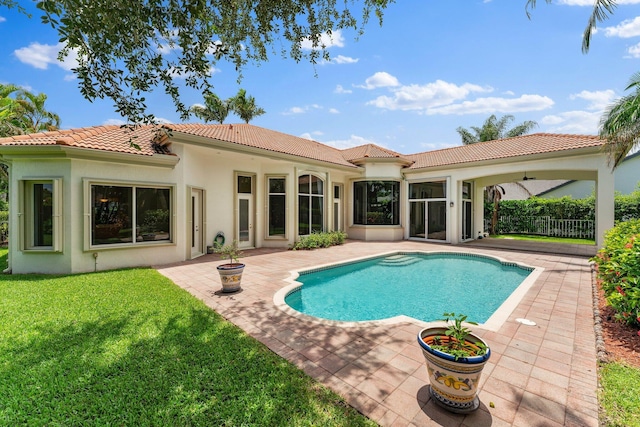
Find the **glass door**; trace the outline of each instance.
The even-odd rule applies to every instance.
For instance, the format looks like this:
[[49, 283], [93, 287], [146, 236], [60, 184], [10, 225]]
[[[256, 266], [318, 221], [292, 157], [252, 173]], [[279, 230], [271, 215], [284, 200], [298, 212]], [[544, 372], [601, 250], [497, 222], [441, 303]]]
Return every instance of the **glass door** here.
[[203, 254], [203, 239], [202, 234], [203, 230], [202, 199], [202, 190], [196, 189], [192, 189], [191, 192], [191, 258], [195, 258]]
[[237, 183], [237, 213], [236, 222], [237, 226], [236, 233], [239, 248], [250, 248], [254, 247], [253, 223], [254, 214], [253, 209], [253, 176], [238, 176]]
[[409, 210], [409, 238], [444, 241], [448, 240], [447, 233], [447, 206], [446, 191], [447, 181], [438, 181], [411, 183], [409, 185], [409, 197], [410, 201]]

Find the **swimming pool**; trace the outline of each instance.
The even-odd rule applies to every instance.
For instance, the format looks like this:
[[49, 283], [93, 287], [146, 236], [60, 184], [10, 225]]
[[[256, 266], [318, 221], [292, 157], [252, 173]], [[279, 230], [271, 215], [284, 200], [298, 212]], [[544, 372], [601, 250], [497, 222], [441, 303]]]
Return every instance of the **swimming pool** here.
[[344, 322], [374, 321], [405, 316], [427, 322], [439, 320], [444, 312], [456, 312], [468, 314], [470, 320], [485, 324], [507, 301], [511, 301], [508, 305], [512, 309], [526, 291], [522, 286], [528, 287], [539, 273], [535, 268], [483, 255], [448, 252], [425, 253], [421, 252], [397, 252], [372, 258], [353, 261], [338, 265], [324, 266], [294, 273], [297, 277], [293, 285], [286, 288], [280, 296], [287, 306], [300, 313], [322, 319]]

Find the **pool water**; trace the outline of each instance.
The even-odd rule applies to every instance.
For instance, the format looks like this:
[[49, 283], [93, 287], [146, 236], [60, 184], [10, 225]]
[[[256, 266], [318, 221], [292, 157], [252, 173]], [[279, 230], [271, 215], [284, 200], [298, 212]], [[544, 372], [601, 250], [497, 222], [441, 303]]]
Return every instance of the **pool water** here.
[[444, 312], [465, 313], [470, 321], [484, 323], [528, 276], [533, 269], [483, 256], [451, 253], [413, 254], [398, 254], [361, 261], [301, 274], [297, 279], [302, 285], [287, 295], [284, 300], [291, 308], [305, 314], [325, 319], [344, 321], [361, 321], [380, 320], [402, 315], [429, 322], [441, 319]]

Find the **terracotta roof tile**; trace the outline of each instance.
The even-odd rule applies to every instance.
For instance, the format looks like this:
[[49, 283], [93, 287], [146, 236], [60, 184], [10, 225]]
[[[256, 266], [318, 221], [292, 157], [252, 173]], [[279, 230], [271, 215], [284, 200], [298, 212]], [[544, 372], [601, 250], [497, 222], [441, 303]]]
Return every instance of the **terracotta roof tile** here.
[[513, 138], [483, 142], [404, 156], [415, 162], [409, 169], [415, 169], [451, 165], [488, 160], [492, 160], [547, 153], [583, 148], [602, 146], [606, 141], [596, 136], [537, 133]]
[[378, 146], [374, 144], [367, 144], [359, 146], [350, 148], [342, 150], [342, 154], [345, 159], [349, 161], [366, 158], [399, 158], [403, 157], [400, 153]]
[[[113, 124], [109, 126], [98, 126], [90, 128], [80, 128], [38, 133], [0, 138], [0, 145], [12, 145], [16, 146], [63, 145], [73, 147], [115, 152], [143, 155], [153, 155], [155, 152], [151, 143], [154, 132], [153, 128], [149, 126], [138, 128], [132, 131]], [[132, 143], [138, 144], [140, 149], [135, 148]]]
[[[598, 147], [606, 142], [595, 136], [547, 134], [541, 133], [512, 138], [408, 155], [403, 155], [388, 149], [371, 144], [341, 150], [310, 140], [247, 124], [219, 125], [191, 124], [170, 124], [163, 127], [180, 133], [214, 139], [231, 143], [355, 168], [353, 161], [365, 158], [395, 158], [414, 163], [408, 169], [416, 169], [459, 164], [487, 160], [502, 159], [589, 147]], [[170, 146], [171, 138], [158, 138], [157, 128], [150, 126], [141, 127], [132, 131], [115, 125], [54, 131], [0, 138], [0, 145], [26, 146], [49, 145], [63, 145], [80, 148], [141, 155], [170, 154]], [[132, 143], [140, 146], [139, 151]]]
[[355, 168], [356, 166], [344, 159], [341, 151], [332, 147], [310, 140], [259, 127], [247, 124], [217, 125], [193, 124], [171, 124], [163, 126], [174, 131], [192, 135], [224, 141], [240, 145], [262, 149], [274, 152], [293, 155], [301, 157]]

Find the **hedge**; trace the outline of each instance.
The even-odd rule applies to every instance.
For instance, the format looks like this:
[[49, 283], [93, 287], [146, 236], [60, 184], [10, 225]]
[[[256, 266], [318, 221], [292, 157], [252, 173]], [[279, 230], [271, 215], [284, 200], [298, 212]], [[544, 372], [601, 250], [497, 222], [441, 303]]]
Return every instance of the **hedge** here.
[[[528, 217], [548, 216], [557, 219], [595, 220], [595, 196], [582, 199], [574, 199], [569, 196], [555, 199], [547, 199], [535, 197], [525, 200], [504, 200], [499, 202], [499, 216]], [[633, 219], [640, 219], [640, 190], [636, 190], [630, 194], [626, 195], [616, 194], [615, 199], [615, 221], [627, 221]], [[494, 206], [492, 202], [485, 202], [485, 218], [491, 218]]]

